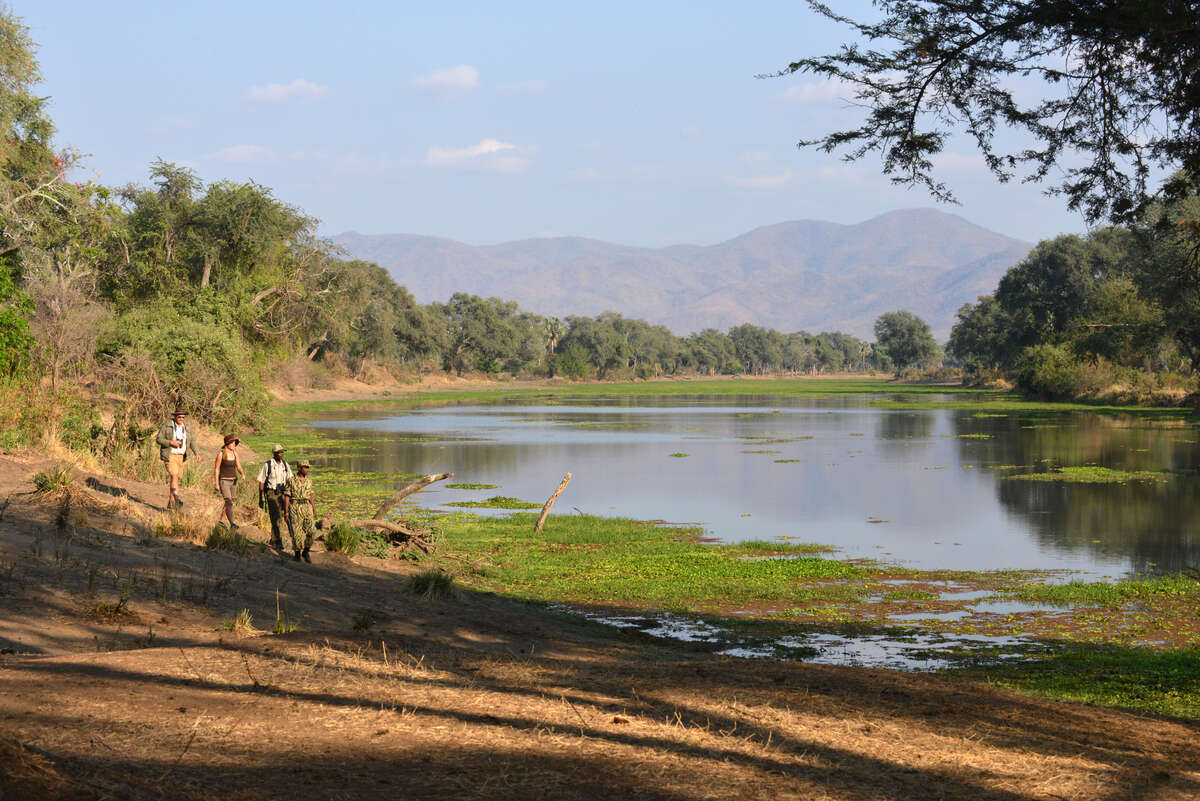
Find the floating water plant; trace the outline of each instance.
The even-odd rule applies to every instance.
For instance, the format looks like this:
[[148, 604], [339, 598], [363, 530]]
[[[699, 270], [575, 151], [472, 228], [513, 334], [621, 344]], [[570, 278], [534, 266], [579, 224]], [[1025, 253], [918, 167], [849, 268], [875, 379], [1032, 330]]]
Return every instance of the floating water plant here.
[[1084, 466], [1080, 467], [1064, 467], [1052, 472], [1029, 473], [1004, 476], [1002, 480], [1049, 481], [1080, 483], [1121, 483], [1131, 481], [1165, 481], [1166, 477], [1163, 473], [1148, 471], [1125, 471], [1096, 466]]

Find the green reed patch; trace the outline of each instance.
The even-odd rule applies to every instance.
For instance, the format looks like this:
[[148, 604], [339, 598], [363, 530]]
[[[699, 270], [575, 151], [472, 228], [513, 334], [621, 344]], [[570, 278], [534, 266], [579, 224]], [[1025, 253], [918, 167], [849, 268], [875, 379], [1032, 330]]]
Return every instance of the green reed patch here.
[[217, 523], [209, 533], [205, 541], [204, 547], [209, 550], [219, 550], [240, 555], [244, 555], [254, 551], [262, 552], [266, 547], [249, 539], [243, 534], [236, 530], [231, 530]]
[[506, 496], [493, 496], [484, 500], [476, 501], [458, 501], [445, 504], [452, 507], [524, 510], [541, 508], [543, 504]]
[[445, 488], [451, 489], [474, 490], [482, 490], [497, 489], [501, 488], [501, 485], [494, 484], [474, 483], [456, 483], [454, 484], [445, 484]]
[[1012, 591], [1013, 596], [1030, 602], [1063, 605], [1121, 606], [1134, 601], [1145, 601], [1172, 598], [1193, 598], [1200, 603], [1200, 582], [1183, 575], [1164, 576], [1129, 579], [1117, 582], [1073, 582], [1062, 584], [1026, 583]]
[[1096, 466], [1080, 466], [1076, 467], [1063, 467], [1051, 472], [1037, 472], [1004, 476], [1003, 480], [1046, 481], [1081, 483], [1122, 483], [1132, 481], [1164, 481], [1168, 479], [1164, 473], [1151, 471], [1125, 471]]
[[1200, 649], [1167, 650], [1088, 644], [1068, 646], [1041, 658], [977, 670], [962, 671], [960, 675], [983, 679], [995, 685], [1052, 699], [1074, 701], [1196, 720], [1200, 720]]

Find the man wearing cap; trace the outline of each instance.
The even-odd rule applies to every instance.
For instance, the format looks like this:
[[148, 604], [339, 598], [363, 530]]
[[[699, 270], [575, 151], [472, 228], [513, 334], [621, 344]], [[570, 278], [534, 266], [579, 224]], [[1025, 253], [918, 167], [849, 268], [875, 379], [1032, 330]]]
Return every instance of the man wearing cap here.
[[286, 515], [284, 493], [288, 481], [294, 474], [283, 457], [285, 450], [282, 445], [276, 444], [272, 450], [272, 458], [264, 464], [257, 477], [259, 492], [260, 509], [265, 501], [271, 524], [271, 546], [281, 553], [283, 548], [280, 526], [281, 517], [291, 533], [291, 522]]
[[169, 492], [167, 509], [182, 507], [178, 492], [180, 480], [189, 451], [194, 457], [197, 452], [192, 438], [184, 423], [185, 413], [183, 409], [177, 407], [172, 414], [171, 419], [163, 423], [156, 437], [156, 442], [160, 448], [160, 458], [164, 462], [168, 476], [168, 488]]
[[315, 522], [316, 518], [314, 496], [311, 479], [307, 476], [312, 465], [306, 460], [300, 462], [297, 469], [297, 474], [287, 481], [284, 496], [285, 509], [289, 515], [289, 523], [294, 551], [294, 559], [311, 563], [310, 549], [315, 537]]

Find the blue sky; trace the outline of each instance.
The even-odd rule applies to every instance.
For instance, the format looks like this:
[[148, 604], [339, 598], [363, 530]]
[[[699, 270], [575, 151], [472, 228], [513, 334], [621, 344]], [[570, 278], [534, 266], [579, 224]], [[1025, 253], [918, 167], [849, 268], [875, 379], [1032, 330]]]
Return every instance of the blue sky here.
[[[828, 51], [843, 31], [812, 13], [803, 2], [507, 3], [331, 3], [262, 1], [186, 3], [14, 0], [9, 7], [32, 29], [61, 143], [89, 153], [87, 173], [110, 185], [146, 181], [148, 162], [158, 157], [192, 166], [205, 181], [253, 179], [321, 220], [323, 232], [436, 234], [479, 245], [536, 236], [580, 235], [640, 246], [718, 242], [760, 225], [805, 218], [851, 223], [897, 208], [935, 205], [922, 190], [893, 187], [870, 159], [849, 166], [826, 154], [796, 150], [795, 141], [857, 120], [835, 88], [806, 76], [758, 80], [754, 75], [779, 69], [796, 57]], [[966, 144], [943, 157], [944, 177], [963, 203], [946, 209], [989, 228], [1030, 241], [1084, 228], [1082, 219], [1032, 186], [996, 184]], [[836, 3], [838, 10], [869, 10], [869, 3]]]

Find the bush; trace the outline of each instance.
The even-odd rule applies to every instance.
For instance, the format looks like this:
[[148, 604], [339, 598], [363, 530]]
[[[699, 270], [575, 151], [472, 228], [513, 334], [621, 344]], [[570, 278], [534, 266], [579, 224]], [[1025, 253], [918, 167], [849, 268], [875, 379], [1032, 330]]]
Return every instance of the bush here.
[[1070, 399], [1079, 395], [1083, 376], [1081, 366], [1066, 347], [1043, 344], [1026, 348], [1016, 364], [1016, 386], [1024, 393], [1048, 400]]
[[161, 516], [155, 523], [152, 531], [156, 537], [177, 540], [184, 540], [195, 543], [203, 542], [208, 525], [203, 515], [194, 512], [190, 513], [178, 511]]
[[32, 481], [36, 492], [41, 493], [52, 492], [69, 488], [73, 480], [70, 466], [59, 463], [50, 469], [35, 474]]
[[351, 557], [356, 556], [362, 546], [365, 532], [361, 529], [355, 528], [339, 522], [324, 538], [324, 544], [327, 551], [339, 552]]
[[235, 530], [230, 530], [219, 524], [215, 524], [205, 540], [205, 548], [211, 550], [218, 550], [225, 551], [240, 555], [244, 555], [252, 550], [262, 549], [259, 545], [249, 540], [246, 536]]
[[454, 597], [457, 593], [453, 577], [438, 568], [430, 568], [414, 575], [408, 580], [407, 589], [411, 594], [428, 599], [444, 599]]
[[175, 403], [180, 402], [199, 420], [221, 427], [234, 426], [252, 429], [261, 419], [268, 400], [259, 375], [253, 364], [252, 352], [238, 334], [232, 333], [230, 321], [197, 319], [170, 308], [156, 305], [152, 308], [138, 308], [121, 315], [101, 337], [97, 351], [110, 361], [106, 378], [115, 390], [130, 397], [135, 417], [163, 420]]

